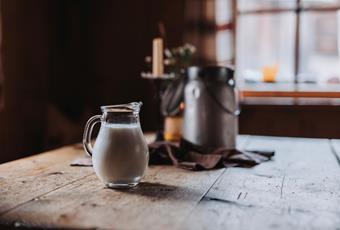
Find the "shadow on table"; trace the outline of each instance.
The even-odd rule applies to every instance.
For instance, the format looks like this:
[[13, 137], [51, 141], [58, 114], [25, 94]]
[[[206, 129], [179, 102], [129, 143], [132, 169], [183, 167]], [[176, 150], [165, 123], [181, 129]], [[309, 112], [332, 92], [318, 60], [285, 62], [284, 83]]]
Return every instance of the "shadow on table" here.
[[119, 190], [119, 192], [137, 195], [139, 195], [152, 198], [153, 202], [155, 200], [167, 199], [186, 200], [191, 199], [193, 198], [195, 193], [199, 193], [200, 192], [196, 190], [191, 188], [171, 185], [160, 183], [145, 182], [141, 182], [139, 185], [133, 188], [125, 190]]

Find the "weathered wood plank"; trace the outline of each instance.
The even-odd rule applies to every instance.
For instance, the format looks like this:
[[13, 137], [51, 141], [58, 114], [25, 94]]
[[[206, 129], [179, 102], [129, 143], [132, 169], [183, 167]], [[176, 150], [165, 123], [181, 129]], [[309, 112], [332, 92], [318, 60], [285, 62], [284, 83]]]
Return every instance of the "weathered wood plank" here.
[[322, 213], [322, 216], [318, 216], [318, 213], [304, 210], [280, 208], [275, 209], [273, 208], [267, 208], [250, 205], [241, 205], [232, 202], [228, 203], [212, 200], [204, 200], [199, 204], [199, 209], [204, 209], [204, 213], [197, 210], [192, 213], [200, 221], [196, 222], [191, 216], [180, 229], [245, 229], [249, 230], [268, 229], [288, 230], [286, 229], [332, 229], [337, 230], [339, 225], [339, 220], [338, 213], [326, 212]]
[[198, 172], [193, 172], [187, 171], [170, 166], [152, 166], [147, 170], [147, 174], [144, 180], [145, 182], [135, 189], [128, 190], [117, 190], [105, 189], [103, 185], [95, 175], [79, 180], [71, 184], [61, 188], [27, 203], [1, 217], [1, 221], [9, 224], [21, 222], [23, 224], [28, 225], [50, 227], [83, 228], [151, 229], [161, 229], [167, 227], [176, 227], [188, 214], [203, 196], [217, 178], [222, 173], [223, 169], [210, 171]]
[[[81, 144], [76, 144], [71, 146], [61, 148], [44, 153], [17, 160], [0, 165], [0, 216], [10, 210], [21, 204], [36, 198], [39, 196], [71, 183], [78, 179], [85, 177], [94, 173], [91, 167], [69, 167], [69, 163], [73, 160], [80, 157], [84, 154], [83, 148]], [[148, 143], [154, 139], [155, 135], [151, 133], [147, 133], [145, 137]]]
[[316, 139], [303, 139], [259, 137], [251, 137], [249, 147], [254, 149], [267, 148], [276, 149], [276, 155], [273, 161], [262, 164], [251, 169], [233, 168], [227, 169], [191, 214], [183, 223], [182, 227], [186, 229], [190, 228], [199, 229], [224, 229], [228, 228], [235, 229], [295, 229], [299, 228], [308, 229], [337, 229], [340, 225], [340, 170], [331, 150], [328, 140]]
[[0, 165], [0, 216], [10, 210], [41, 195], [71, 183], [76, 180], [84, 177], [93, 174], [92, 168], [84, 167], [79, 168], [73, 167], [69, 167], [69, 163], [74, 159], [81, 156], [83, 154], [83, 150], [76, 145], [74, 146], [62, 148], [45, 153], [7, 163]]
[[[130, 190], [116, 190], [106, 189], [94, 174], [80, 179], [65, 186], [54, 190], [35, 199], [25, 203], [6, 213], [0, 217], [0, 223], [31, 226], [56, 227], [79, 228], [86, 228], [149, 229], [175, 228], [179, 226], [194, 208], [220, 176], [221, 176], [225, 169], [197, 172], [184, 170], [170, 166], [153, 166], [148, 168], [144, 182], [139, 186]], [[246, 138], [242, 137], [239, 140], [239, 146], [246, 142]]]

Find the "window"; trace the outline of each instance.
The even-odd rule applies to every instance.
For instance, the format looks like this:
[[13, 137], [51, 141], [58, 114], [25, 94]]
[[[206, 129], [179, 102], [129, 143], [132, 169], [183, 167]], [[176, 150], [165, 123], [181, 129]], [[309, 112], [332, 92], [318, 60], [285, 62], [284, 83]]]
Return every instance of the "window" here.
[[237, 39], [237, 58], [236, 62], [239, 75], [245, 80], [250, 81], [261, 81], [263, 78], [263, 70], [270, 67], [278, 69], [277, 80], [280, 81], [294, 81], [294, 46], [295, 18], [293, 12], [284, 12], [286, 13], [274, 14], [250, 14], [240, 16], [238, 20]]
[[259, 82], [263, 81], [286, 82], [331, 83], [340, 83], [340, 0], [239, 0], [233, 2], [237, 3], [236, 54], [236, 65], [238, 72], [238, 77], [247, 82]]
[[272, 82], [295, 83], [340, 83], [340, 0], [186, 0], [186, 9], [187, 23], [185, 41], [190, 42], [198, 47], [198, 59], [200, 64], [232, 64], [236, 66], [238, 82], [261, 82], [265, 81]]

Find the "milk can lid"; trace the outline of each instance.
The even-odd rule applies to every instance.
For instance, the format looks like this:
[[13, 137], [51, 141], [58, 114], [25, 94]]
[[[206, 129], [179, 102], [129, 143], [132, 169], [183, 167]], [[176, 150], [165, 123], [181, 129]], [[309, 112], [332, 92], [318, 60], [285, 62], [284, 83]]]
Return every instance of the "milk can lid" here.
[[196, 66], [192, 66], [187, 69], [187, 72], [188, 80], [192, 80], [203, 79], [210, 82], [216, 81], [225, 83], [230, 84], [230, 82], [233, 82], [234, 78], [234, 70], [232, 67], [220, 66], [208, 66], [202, 67]]
[[181, 76], [173, 81], [168, 87], [165, 91], [162, 97], [161, 109], [163, 116], [174, 116], [178, 114], [180, 110], [180, 104], [184, 99], [184, 89], [187, 82], [188, 81], [201, 79], [205, 81], [223, 83], [228, 85], [234, 87], [235, 82], [233, 78], [234, 74], [234, 70], [230, 67], [218, 66], [206, 66], [202, 67], [196, 66], [192, 66], [186, 69], [186, 76]]

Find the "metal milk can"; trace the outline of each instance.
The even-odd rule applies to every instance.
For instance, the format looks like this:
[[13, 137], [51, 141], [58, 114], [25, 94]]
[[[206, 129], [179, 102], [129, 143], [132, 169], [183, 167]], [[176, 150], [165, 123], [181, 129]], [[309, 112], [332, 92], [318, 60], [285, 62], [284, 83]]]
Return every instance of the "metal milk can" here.
[[235, 86], [234, 72], [231, 68], [215, 66], [201, 67], [194, 66], [187, 69], [187, 81], [184, 90], [184, 100], [185, 104], [183, 132], [183, 138], [195, 144], [206, 147], [217, 148], [224, 147], [222, 148], [236, 149], [236, 137], [238, 133], [238, 123], [239, 107], [237, 93]]

